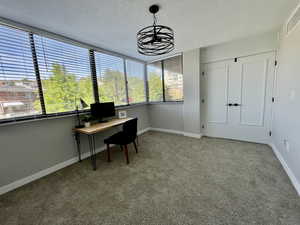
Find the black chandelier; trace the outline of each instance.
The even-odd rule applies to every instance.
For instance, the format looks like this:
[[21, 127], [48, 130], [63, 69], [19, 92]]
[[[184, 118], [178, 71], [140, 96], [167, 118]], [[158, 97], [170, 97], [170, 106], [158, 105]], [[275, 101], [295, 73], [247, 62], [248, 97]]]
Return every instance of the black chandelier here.
[[157, 5], [152, 5], [149, 9], [149, 10], [151, 14], [152, 12], [154, 21], [152, 26], [148, 26], [140, 30], [137, 34], [137, 40], [138, 52], [144, 55], [151, 56], [153, 56], [165, 54], [171, 52], [174, 48], [174, 34], [173, 30], [169, 27], [161, 25], [157, 25], [157, 19], [155, 14], [159, 11], [159, 6]]

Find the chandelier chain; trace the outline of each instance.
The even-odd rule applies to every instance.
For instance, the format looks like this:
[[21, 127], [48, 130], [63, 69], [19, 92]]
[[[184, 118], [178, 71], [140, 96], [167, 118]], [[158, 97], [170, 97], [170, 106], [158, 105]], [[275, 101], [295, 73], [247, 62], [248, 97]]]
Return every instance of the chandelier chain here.
[[154, 23], [153, 21], [153, 26], [156, 26], [157, 24], [158, 19], [157, 18], [156, 14], [153, 14], [153, 19]]
[[138, 31], [137, 36], [137, 42], [138, 52], [144, 55], [151, 56], [155, 56], [165, 54], [170, 52], [175, 49], [174, 48], [174, 32], [170, 27], [158, 24], [158, 19], [156, 15], [159, 9], [160, 8], [156, 5], [152, 5], [149, 9], [150, 12], [153, 16], [153, 25], [145, 27]]

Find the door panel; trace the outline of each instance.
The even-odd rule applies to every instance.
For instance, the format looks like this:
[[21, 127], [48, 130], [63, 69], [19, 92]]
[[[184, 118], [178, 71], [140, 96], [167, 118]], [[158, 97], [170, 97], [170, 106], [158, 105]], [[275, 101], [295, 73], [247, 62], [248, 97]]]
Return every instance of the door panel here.
[[[241, 94], [240, 96], [241, 90], [241, 72], [242, 68], [240, 64], [234, 62], [230, 62], [229, 64], [228, 62], [228, 73], [229, 77], [228, 88], [228, 104], [240, 104], [241, 102]], [[231, 106], [232, 107], [228, 107], [228, 120], [230, 124], [239, 124], [240, 122], [240, 109], [239, 107]]]
[[[204, 125], [203, 133], [208, 136], [227, 138], [262, 143], [268, 143], [269, 136], [272, 102], [271, 103], [272, 96], [274, 73], [274, 69], [275, 54], [272, 52], [251, 56], [238, 58], [237, 62], [231, 60], [215, 63], [209, 63], [204, 65], [205, 75], [202, 80], [203, 96], [205, 103], [203, 103], [204, 121]], [[228, 102], [233, 105], [228, 106]]]
[[265, 102], [267, 66], [268, 60], [263, 59], [259, 60], [254, 61], [244, 62], [242, 64], [242, 87], [241, 100], [242, 98], [241, 105], [242, 103], [241, 112], [241, 125], [259, 126], [263, 126], [264, 118], [264, 110]]
[[207, 105], [207, 109], [209, 113], [207, 115], [207, 122], [210, 123], [227, 123], [227, 105], [226, 107], [227, 102], [228, 80], [227, 69], [225, 65], [215, 64], [208, 66], [207, 71], [206, 91], [207, 99], [207, 100], [211, 103]]

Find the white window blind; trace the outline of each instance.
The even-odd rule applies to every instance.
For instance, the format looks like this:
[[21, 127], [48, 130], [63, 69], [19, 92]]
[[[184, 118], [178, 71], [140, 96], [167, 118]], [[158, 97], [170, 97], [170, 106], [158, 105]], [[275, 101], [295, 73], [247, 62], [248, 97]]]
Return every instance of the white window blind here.
[[34, 35], [34, 39], [40, 74], [41, 79], [46, 110], [47, 113], [58, 113], [74, 111], [78, 102], [81, 97], [86, 103], [90, 104], [94, 102], [93, 88], [91, 75], [88, 49], [82, 48], [77, 46], [51, 39], [37, 35]]
[[124, 62], [122, 58], [102, 53], [98, 52], [95, 52], [95, 62], [96, 66], [97, 80], [99, 92], [100, 102], [113, 102], [117, 105], [126, 105], [127, 103], [126, 88], [124, 70]]
[[146, 102], [145, 77], [145, 73], [144, 64], [134, 61], [130, 60], [126, 60], [126, 70], [128, 85], [129, 103], [137, 103]]
[[8, 27], [0, 25], [0, 119], [4, 119], [18, 117], [23, 117], [41, 114], [37, 83], [33, 63], [31, 49], [29, 38], [29, 34], [26, 32]]
[[165, 100], [168, 101], [182, 101], [183, 99], [183, 84], [182, 63], [182, 59], [181, 55], [170, 58], [169, 58], [163, 61], [164, 65], [164, 78], [165, 96]]

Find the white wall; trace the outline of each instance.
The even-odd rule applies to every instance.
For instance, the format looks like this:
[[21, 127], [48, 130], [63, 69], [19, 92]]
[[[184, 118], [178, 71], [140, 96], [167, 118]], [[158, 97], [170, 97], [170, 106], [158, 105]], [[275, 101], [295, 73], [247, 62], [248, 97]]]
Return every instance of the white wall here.
[[183, 120], [184, 132], [196, 135], [200, 135], [201, 130], [200, 129], [201, 125], [200, 116], [200, 49], [197, 49], [189, 51], [183, 53], [183, 83], [184, 81], [183, 88], [184, 97], [183, 114]]
[[[201, 134], [200, 74], [201, 70], [200, 63], [250, 55], [277, 49], [277, 35], [274, 31], [262, 35], [206, 48], [183, 52], [184, 103], [166, 103], [137, 106], [127, 110], [129, 116], [137, 116], [139, 120], [139, 130], [150, 127], [174, 130], [197, 137]], [[77, 155], [75, 144], [71, 131], [74, 124], [74, 117], [38, 121], [0, 127], [1, 156], [0, 161], [0, 187], [74, 157]], [[288, 166], [294, 175], [296, 182], [300, 182], [300, 141], [299, 134], [300, 122], [299, 118], [300, 112], [300, 36], [300, 26], [288, 37], [284, 37], [280, 44], [278, 77], [277, 81], [278, 93], [276, 100], [275, 119], [273, 127], [274, 143]], [[102, 146], [103, 138], [115, 131], [111, 130], [97, 137], [98, 149]], [[288, 140], [290, 148], [288, 152], [284, 145], [284, 140]], [[83, 148], [87, 150], [87, 142], [83, 140]]]
[[277, 31], [272, 31], [274, 32], [270, 32], [263, 34], [243, 39], [241, 39], [230, 42], [208, 47], [201, 49], [201, 63], [211, 62], [216, 61], [251, 55], [264, 52], [272, 51], [276, 49], [278, 44], [278, 38]]
[[278, 54], [279, 65], [278, 66], [277, 79], [276, 86], [277, 86], [274, 116], [273, 129], [273, 137], [274, 143], [281, 157], [288, 168], [285, 169], [290, 172], [290, 176], [300, 195], [300, 24], [295, 30], [287, 36], [283, 33]]
[[[256, 36], [251, 37], [237, 40], [234, 41], [207, 47], [201, 49], [200, 53], [200, 58], [201, 64], [219, 61], [232, 59], [256, 54], [265, 52], [276, 51], [278, 47], [278, 32], [272, 31], [274, 32], [270, 32]], [[204, 88], [203, 85], [205, 85], [204, 82], [200, 82], [202, 87], [200, 87], [201, 93], [201, 99], [205, 97], [203, 92]], [[204, 118], [201, 117], [201, 124], [205, 124]], [[204, 115], [204, 108], [201, 108], [201, 114]], [[206, 133], [202, 129], [201, 133]]]
[[279, 37], [278, 32], [271, 32], [254, 37], [252, 37], [201, 49], [201, 63], [212, 62], [255, 54], [270, 51], [277, 51], [278, 59], [279, 64], [277, 68], [277, 79], [275, 83], [276, 89], [275, 97], [275, 102], [273, 110], [272, 141], [272, 146], [294, 185], [300, 195], [300, 118], [300, 58], [300, 23], [297, 28], [288, 36], [282, 34], [280, 44], [278, 40]]
[[170, 129], [180, 131], [191, 134], [200, 135], [201, 133], [201, 96], [200, 92], [202, 89], [200, 86], [201, 63], [203, 63], [244, 56], [271, 51], [276, 51], [278, 43], [277, 38], [277, 32], [270, 32], [260, 35], [213, 46], [189, 51], [183, 53], [183, 68], [184, 90], [184, 103], [181, 105], [173, 105], [171, 106], [166, 103], [155, 105], [149, 105], [149, 115], [151, 126], [155, 128]]

